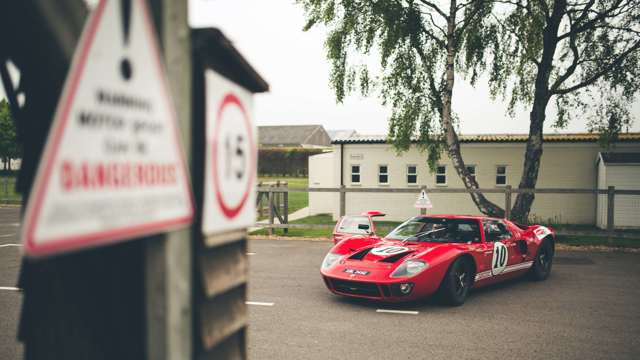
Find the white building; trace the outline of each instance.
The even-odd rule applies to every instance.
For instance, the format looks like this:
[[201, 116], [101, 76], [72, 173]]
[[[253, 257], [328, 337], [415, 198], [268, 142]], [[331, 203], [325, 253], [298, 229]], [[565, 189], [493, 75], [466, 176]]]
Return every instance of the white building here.
[[[309, 186], [313, 187], [382, 188], [416, 188], [416, 194], [398, 193], [346, 193], [346, 214], [356, 214], [369, 210], [378, 210], [387, 213], [388, 220], [403, 220], [418, 213], [413, 206], [419, 188], [425, 186], [429, 189], [439, 187], [459, 189], [465, 187], [445, 154], [434, 173], [430, 172], [426, 163], [426, 154], [414, 145], [406, 152], [398, 154], [383, 136], [358, 136], [337, 140], [332, 143], [333, 152], [309, 157]], [[600, 152], [604, 151], [598, 143], [596, 134], [547, 134], [536, 188], [570, 188], [585, 189], [606, 188], [604, 181], [598, 182]], [[522, 171], [527, 135], [468, 135], [460, 137], [462, 154], [466, 164], [475, 176], [481, 188], [497, 188], [509, 185], [517, 188]], [[599, 224], [598, 196], [586, 194], [537, 194], [531, 213], [532, 221], [579, 224]], [[443, 194], [433, 193], [429, 195], [434, 207], [429, 213], [480, 214], [468, 194]], [[339, 215], [339, 193], [311, 192], [309, 196], [310, 214], [331, 213], [336, 219]], [[620, 134], [619, 141], [606, 151], [609, 153], [640, 153], [640, 133]], [[639, 164], [628, 164], [636, 170], [627, 170], [621, 175], [624, 181], [610, 182], [606, 184], [640, 184]], [[500, 206], [504, 205], [504, 194], [485, 194], [488, 198]], [[635, 214], [640, 213], [640, 197], [636, 196], [630, 205]], [[636, 216], [629, 226], [640, 226]]]
[[[640, 152], [632, 153], [612, 153], [604, 152], [599, 154], [597, 161], [597, 180], [598, 188], [605, 189], [610, 186], [614, 186], [616, 190], [640, 190]], [[614, 200], [614, 222], [616, 228], [623, 228], [636, 227], [640, 226], [640, 196], [628, 195], [617, 195]], [[607, 195], [599, 195], [597, 205], [597, 212], [596, 225], [601, 228], [607, 228], [607, 205], [608, 199]]]

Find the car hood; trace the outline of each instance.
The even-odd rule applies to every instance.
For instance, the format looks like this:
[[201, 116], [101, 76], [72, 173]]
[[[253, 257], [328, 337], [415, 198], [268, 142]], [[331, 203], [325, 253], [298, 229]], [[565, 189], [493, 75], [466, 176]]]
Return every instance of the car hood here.
[[392, 264], [408, 258], [414, 258], [423, 256], [439, 247], [447, 246], [450, 244], [436, 243], [403, 243], [400, 241], [384, 240], [378, 242], [371, 246], [366, 246], [355, 251], [348, 256], [347, 260], [367, 262]]

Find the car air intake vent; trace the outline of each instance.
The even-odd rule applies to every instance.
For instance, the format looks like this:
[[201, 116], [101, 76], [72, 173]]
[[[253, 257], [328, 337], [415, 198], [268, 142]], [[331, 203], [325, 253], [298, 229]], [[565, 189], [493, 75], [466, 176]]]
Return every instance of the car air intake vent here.
[[366, 249], [356, 253], [350, 257], [349, 258], [349, 259], [354, 260], [361, 260], [370, 252], [372, 248], [368, 248]]
[[401, 253], [391, 256], [390, 256], [381, 260], [379, 262], [394, 263], [411, 253], [414, 251], [410, 251], [408, 252]]

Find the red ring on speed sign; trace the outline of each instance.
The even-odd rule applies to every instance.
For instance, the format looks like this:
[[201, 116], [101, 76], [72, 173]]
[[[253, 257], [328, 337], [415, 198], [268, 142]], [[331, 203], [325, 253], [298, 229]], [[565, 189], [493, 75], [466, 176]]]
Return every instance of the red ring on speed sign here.
[[[222, 113], [227, 106], [234, 105], [239, 108], [243, 116], [251, 151], [249, 165], [250, 166], [249, 175], [246, 188], [239, 204], [235, 206], [231, 206], [225, 203], [219, 181], [217, 165], [212, 166], [213, 170], [214, 189], [217, 201], [224, 215], [229, 219], [234, 218], [243, 208], [248, 198], [255, 174], [255, 146], [253, 140], [252, 128], [250, 120], [246, 112], [244, 107], [238, 98], [233, 93], [227, 93], [223, 99], [218, 109], [214, 129], [214, 134], [219, 137], [219, 131], [222, 120]], [[217, 161], [218, 146], [219, 142], [217, 138], [214, 138], [213, 147], [213, 159]]]

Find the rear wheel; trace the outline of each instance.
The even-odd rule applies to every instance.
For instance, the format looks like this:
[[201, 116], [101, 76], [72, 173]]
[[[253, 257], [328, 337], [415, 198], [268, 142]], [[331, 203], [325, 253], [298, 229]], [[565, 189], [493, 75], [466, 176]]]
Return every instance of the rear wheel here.
[[442, 282], [439, 295], [442, 302], [447, 305], [454, 306], [459, 306], [463, 304], [473, 283], [473, 270], [471, 264], [465, 258], [458, 258], [449, 268]]
[[545, 240], [540, 246], [532, 267], [530, 271], [530, 278], [535, 281], [541, 281], [547, 279], [550, 274], [552, 266], [554, 253], [553, 243], [549, 240]]

